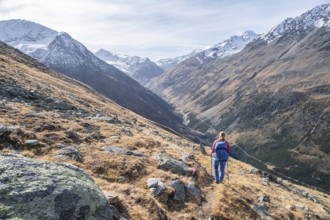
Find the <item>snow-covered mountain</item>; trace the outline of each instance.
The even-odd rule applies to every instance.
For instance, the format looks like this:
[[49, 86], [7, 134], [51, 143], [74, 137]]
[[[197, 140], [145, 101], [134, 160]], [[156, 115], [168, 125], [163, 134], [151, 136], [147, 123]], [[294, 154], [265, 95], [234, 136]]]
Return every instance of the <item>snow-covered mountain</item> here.
[[197, 49], [188, 54], [182, 56], [178, 56], [174, 58], [165, 58], [157, 61], [157, 64], [161, 67], [166, 70], [168, 70], [185, 60], [186, 60], [196, 55], [202, 51], [201, 49]]
[[316, 28], [324, 26], [330, 28], [330, 4], [324, 4], [316, 7], [310, 10], [295, 18], [288, 18], [279, 24], [272, 28], [266, 33], [260, 37], [268, 42], [268, 43], [279, 37], [283, 36], [285, 34], [289, 34], [289, 32], [293, 32], [293, 34], [307, 33]]
[[145, 88], [126, 74], [109, 64], [98, 58], [81, 43], [74, 39], [69, 34], [62, 32], [58, 32], [36, 23], [24, 20], [8, 20], [6, 21], [0, 21], [0, 40], [18, 49], [42, 63], [46, 65], [47, 67], [65, 75], [80, 81], [88, 85], [98, 92], [104, 95], [118, 104], [135, 112], [149, 119], [169, 127], [175, 130], [185, 132], [186, 128], [182, 124], [182, 119], [177, 114], [173, 112], [173, 107], [168, 104], [164, 100]]
[[138, 56], [131, 56], [118, 54], [102, 49], [101, 49], [95, 53], [95, 55], [109, 64], [114, 66], [127, 74], [131, 77], [139, 82], [143, 85], [147, 82], [152, 78], [158, 76], [165, 71], [155, 63], [148, 58], [142, 58]]
[[27, 54], [30, 54], [39, 49], [46, 49], [47, 47], [55, 38], [60, 33], [39, 24], [32, 22], [24, 20], [16, 19], [10, 20], [0, 21], [0, 40], [18, 49]]
[[226, 40], [215, 45], [205, 50], [195, 50], [191, 53], [183, 56], [179, 56], [174, 58], [162, 59], [157, 62], [161, 67], [167, 70], [184, 61], [190, 58], [195, 57], [202, 63], [204, 59], [205, 60], [210, 58], [213, 59], [217, 58], [221, 58], [237, 53], [243, 49], [249, 43], [259, 35], [250, 30], [245, 32], [240, 36], [235, 35]]

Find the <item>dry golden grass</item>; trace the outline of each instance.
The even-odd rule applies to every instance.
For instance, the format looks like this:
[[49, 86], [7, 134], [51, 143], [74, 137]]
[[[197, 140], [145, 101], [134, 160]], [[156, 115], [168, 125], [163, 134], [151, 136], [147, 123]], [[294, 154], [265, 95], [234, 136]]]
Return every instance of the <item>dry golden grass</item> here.
[[[0, 59], [4, 60], [2, 67], [0, 64], [0, 77], [14, 81], [16, 85], [26, 89], [38, 91], [44, 96], [62, 99], [79, 109], [83, 109], [93, 115], [97, 114], [116, 117], [122, 123], [111, 123], [73, 115], [68, 118], [63, 118], [60, 111], [37, 108], [29, 103], [22, 103], [0, 100], [6, 107], [6, 112], [0, 116], [0, 124], [20, 126], [26, 136], [21, 137], [21, 142], [31, 138], [39, 140], [45, 147], [38, 150], [21, 149], [20, 153], [25, 156], [48, 161], [71, 163], [83, 169], [93, 177], [96, 184], [112, 198], [117, 196], [119, 210], [125, 214], [129, 219], [164, 219], [166, 215], [170, 219], [207, 219], [211, 216], [215, 219], [258, 219], [258, 215], [253, 210], [253, 205], [258, 204], [257, 200], [260, 195], [267, 195], [272, 199], [269, 205], [269, 211], [274, 218], [286, 219], [292, 216], [303, 219], [303, 211], [289, 211], [285, 209], [286, 205], [302, 204], [311, 208], [314, 213], [324, 218], [330, 218], [330, 215], [325, 213], [321, 205], [313, 202], [288, 190], [282, 186], [278, 186], [272, 183], [268, 186], [263, 185], [262, 180], [259, 176], [250, 174], [251, 166], [231, 159], [224, 185], [212, 184], [210, 155], [201, 155], [196, 145], [185, 139], [162, 129], [140, 116], [121, 107], [92, 91], [87, 87], [73, 80], [55, 73], [46, 73], [10, 58], [0, 54]], [[199, 176], [195, 177], [186, 177], [158, 169], [156, 162], [152, 155], [157, 152], [164, 152], [181, 161], [182, 154], [194, 154], [196, 159], [187, 163], [192, 167], [197, 167]], [[174, 179], [181, 179], [185, 185], [193, 181], [202, 191], [202, 198], [198, 200], [189, 196], [184, 204], [172, 200], [174, 190], [167, 184]], [[72, 160], [64, 160], [53, 157], [58, 150], [55, 145], [59, 143], [76, 146], [84, 156], [84, 161], [80, 163]], [[153, 197], [147, 186], [147, 178], [157, 178], [164, 182], [166, 189], [159, 197]], [[145, 157], [137, 157], [105, 152], [100, 149], [104, 146], [115, 146], [144, 153]], [[97, 139], [93, 138], [88, 141], [84, 139], [91, 133], [85, 132], [85, 124], [99, 131], [101, 138]], [[313, 190], [297, 186], [322, 199], [330, 207], [329, 196]], [[80, 136], [81, 141], [75, 141], [68, 138], [66, 131], [73, 131]], [[42, 125], [59, 125], [56, 129], [52, 128], [40, 131], [33, 130]], [[2, 149], [1, 152], [18, 152], [12, 149]], [[131, 136], [126, 135], [123, 129], [131, 132]], [[229, 140], [233, 141], [237, 138], [233, 136]], [[29, 113], [33, 113], [30, 117], [25, 116]]]

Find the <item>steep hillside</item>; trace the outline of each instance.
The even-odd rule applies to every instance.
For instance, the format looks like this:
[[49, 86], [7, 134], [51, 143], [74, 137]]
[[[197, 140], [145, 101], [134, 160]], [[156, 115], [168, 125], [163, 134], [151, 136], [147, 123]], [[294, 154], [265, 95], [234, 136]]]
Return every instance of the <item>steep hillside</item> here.
[[[280, 219], [298, 218], [323, 219], [330, 218], [330, 195], [294, 184], [270, 174], [254, 169], [250, 166], [233, 159], [229, 160], [228, 174], [224, 184], [220, 185], [213, 184], [210, 175], [210, 156], [202, 154], [198, 146], [157, 126], [153, 123], [132, 112], [117, 105], [79, 82], [52, 71], [17, 50], [0, 43], [0, 159], [6, 158], [2, 153], [18, 153], [35, 160], [27, 160], [31, 164], [43, 164], [36, 160], [45, 160], [64, 164], [52, 165], [52, 167], [63, 167], [51, 171], [48, 176], [54, 175], [62, 169], [69, 178], [75, 178], [68, 169], [88, 173], [108, 197], [112, 205], [111, 212], [115, 219], [122, 217], [130, 219], [259, 219], [265, 218]], [[40, 198], [45, 199], [51, 191], [40, 187], [35, 187], [35, 182], [18, 182], [23, 181], [37, 181], [31, 169], [17, 163], [7, 167], [2, 165], [0, 195], [5, 195], [6, 200], [0, 199], [0, 218], [10, 218], [18, 213], [11, 213], [8, 207], [17, 206], [21, 211], [27, 208], [17, 199], [15, 204], [8, 204], [8, 190], [17, 190], [12, 185], [8, 186], [8, 181], [21, 187], [29, 187], [30, 192], [24, 191], [30, 198], [29, 206], [39, 214], [46, 211], [31, 206]], [[74, 190], [63, 184], [64, 198], [74, 202], [83, 193], [80, 189]], [[2, 169], [10, 169], [17, 166], [19, 175], [12, 179], [5, 178], [4, 173], [14, 174]], [[62, 219], [73, 215], [71, 208], [55, 204], [63, 210]], [[59, 183], [61, 176], [57, 176], [58, 180], [45, 179], [43, 186]], [[44, 170], [49, 165], [38, 167], [38, 171], [46, 175]], [[103, 210], [98, 210], [98, 216], [110, 208], [105, 206]], [[86, 206], [80, 209], [81, 214], [86, 215]], [[191, 175], [196, 168], [197, 175]], [[39, 180], [44, 177], [38, 176]]]
[[130, 56], [126, 55], [114, 54], [110, 52], [103, 49], [101, 49], [94, 54], [104, 61], [114, 66], [128, 75], [143, 85], [147, 83], [151, 79], [160, 75], [165, 71], [155, 63], [148, 58], [143, 58], [136, 56]]
[[183, 133], [189, 133], [187, 128], [183, 125], [181, 117], [174, 112], [172, 107], [156, 95], [122, 72], [98, 58], [82, 44], [74, 39], [68, 33], [60, 33], [38, 24], [29, 21], [21, 20], [10, 20], [6, 21], [0, 21], [0, 39], [10, 45], [19, 49], [30, 56], [36, 59], [50, 68], [82, 82], [90, 86], [97, 91], [119, 104], [145, 117]]
[[[226, 130], [235, 137], [236, 144], [263, 161], [270, 163], [274, 169], [310, 184], [316, 185], [328, 190], [330, 189], [329, 137], [328, 133], [330, 126], [330, 58], [329, 5], [321, 5], [294, 19], [288, 19], [248, 45], [244, 50], [232, 56], [220, 59], [207, 61], [202, 64], [195, 58], [188, 59], [169, 72], [154, 80], [153, 90], [159, 94], [186, 114], [186, 123], [192, 127], [204, 132], [211, 131], [210, 126], [214, 127], [218, 130]], [[238, 150], [237, 155], [240, 159], [249, 160]]]

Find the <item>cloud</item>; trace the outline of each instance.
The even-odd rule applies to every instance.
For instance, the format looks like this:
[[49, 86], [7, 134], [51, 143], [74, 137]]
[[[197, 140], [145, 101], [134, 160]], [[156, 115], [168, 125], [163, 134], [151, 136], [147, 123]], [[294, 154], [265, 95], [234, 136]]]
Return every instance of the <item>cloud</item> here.
[[203, 48], [207, 45], [211, 46], [235, 34], [240, 34], [249, 29], [259, 33], [264, 32], [287, 17], [297, 15], [319, 4], [328, 2], [323, 0], [301, 0], [298, 4], [292, 1], [280, 0], [270, 0], [265, 3], [261, 0], [252, 0], [248, 1], [240, 0], [169, 0], [165, 1], [149, 0], [60, 0], [56, 1], [28, 0], [15, 1], [7, 0], [0, 0], [0, 20], [17, 18], [29, 20], [36, 22], [58, 31], [65, 31], [84, 44], [93, 51], [103, 48], [115, 52], [124, 53], [132, 55], [147, 56], [155, 60], [167, 57], [172, 57], [188, 53], [195, 49]]

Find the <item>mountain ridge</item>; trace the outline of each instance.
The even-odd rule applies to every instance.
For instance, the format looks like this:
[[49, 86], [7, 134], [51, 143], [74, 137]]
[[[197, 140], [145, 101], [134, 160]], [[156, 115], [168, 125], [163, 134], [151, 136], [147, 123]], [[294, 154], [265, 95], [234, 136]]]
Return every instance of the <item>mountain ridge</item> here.
[[243, 49], [248, 43], [254, 40], [257, 36], [257, 34], [250, 30], [247, 30], [240, 36], [236, 35], [232, 36], [228, 39], [216, 44], [215, 45], [203, 50], [199, 49], [192, 52], [186, 55], [180, 56], [173, 58], [168, 58], [162, 59], [157, 62], [160, 66], [167, 70], [169, 70], [179, 64], [191, 58], [197, 58], [201, 64], [204, 60], [222, 58], [236, 53]]

